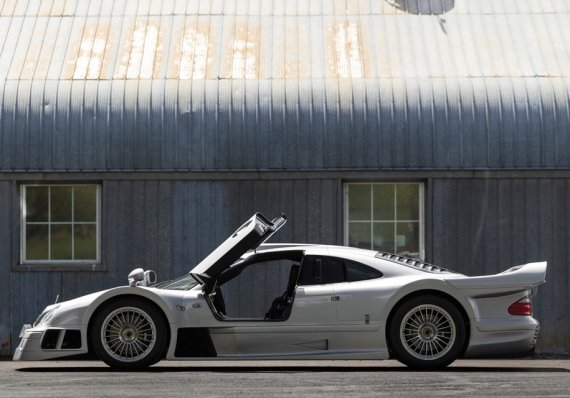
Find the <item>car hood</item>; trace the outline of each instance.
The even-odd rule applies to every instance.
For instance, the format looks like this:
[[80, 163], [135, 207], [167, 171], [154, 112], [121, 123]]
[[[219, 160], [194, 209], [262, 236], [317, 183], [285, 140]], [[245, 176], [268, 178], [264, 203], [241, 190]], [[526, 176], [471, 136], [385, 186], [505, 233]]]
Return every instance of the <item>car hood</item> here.
[[203, 285], [207, 285], [213, 282], [222, 272], [228, 268], [244, 254], [249, 250], [254, 250], [260, 245], [268, 239], [286, 223], [286, 217], [284, 214], [272, 220], [268, 219], [259, 213], [257, 213], [244, 223], [227, 239], [195, 267], [190, 271], [191, 275]]

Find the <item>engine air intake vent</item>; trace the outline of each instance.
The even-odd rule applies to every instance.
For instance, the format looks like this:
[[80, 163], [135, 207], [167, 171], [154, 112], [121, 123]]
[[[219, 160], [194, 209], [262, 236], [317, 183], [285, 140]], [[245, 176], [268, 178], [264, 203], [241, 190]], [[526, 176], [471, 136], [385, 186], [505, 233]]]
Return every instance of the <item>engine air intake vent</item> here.
[[453, 272], [449, 270], [432, 264], [424, 262], [420, 260], [397, 255], [392, 253], [382, 252], [378, 252], [374, 257], [381, 259], [386, 260], [412, 268], [421, 270], [427, 272], [437, 273], [448, 272]]

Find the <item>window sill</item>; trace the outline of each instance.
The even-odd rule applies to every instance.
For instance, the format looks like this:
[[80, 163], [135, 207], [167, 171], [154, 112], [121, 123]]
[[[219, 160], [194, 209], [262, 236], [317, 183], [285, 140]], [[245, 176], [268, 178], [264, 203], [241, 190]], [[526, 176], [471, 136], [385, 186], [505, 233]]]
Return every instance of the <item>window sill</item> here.
[[12, 268], [12, 271], [29, 272], [33, 272], [37, 271], [42, 272], [48, 271], [61, 272], [71, 271], [90, 272], [102, 272], [106, 271], [106, 267], [102, 264], [98, 263], [55, 263], [51, 262], [49, 263], [30, 263], [18, 264]]

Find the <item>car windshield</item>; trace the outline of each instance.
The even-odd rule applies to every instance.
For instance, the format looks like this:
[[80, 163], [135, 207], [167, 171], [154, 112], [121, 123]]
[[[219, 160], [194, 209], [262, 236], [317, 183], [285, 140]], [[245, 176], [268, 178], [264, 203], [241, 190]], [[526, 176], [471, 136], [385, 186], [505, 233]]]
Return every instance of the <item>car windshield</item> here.
[[196, 286], [198, 283], [190, 274], [186, 274], [176, 279], [162, 282], [160, 282], [152, 287], [163, 289], [172, 290], [189, 290]]

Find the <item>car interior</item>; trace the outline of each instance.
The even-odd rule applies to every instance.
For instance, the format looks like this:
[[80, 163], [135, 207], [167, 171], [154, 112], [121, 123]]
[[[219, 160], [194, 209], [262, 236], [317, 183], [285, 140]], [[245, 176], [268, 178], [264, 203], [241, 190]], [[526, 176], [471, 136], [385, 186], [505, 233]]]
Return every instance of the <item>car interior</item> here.
[[[350, 282], [354, 282], [382, 277], [382, 273], [374, 268], [352, 261], [339, 258], [323, 256], [305, 256], [302, 251], [281, 251], [255, 254], [238, 261], [220, 275], [213, 285], [207, 297], [215, 315], [221, 320], [283, 321], [288, 319], [291, 313], [296, 289], [298, 285], [306, 286], [311, 285]], [[230, 300], [223, 299], [228, 295], [232, 296]], [[232, 303], [233, 308], [229, 308], [228, 303]], [[242, 303], [236, 307], [235, 302]], [[263, 286], [260, 290], [258, 282]]]
[[[242, 321], [255, 320], [280, 321], [285, 320], [289, 317], [300, 272], [303, 255], [302, 251], [281, 251], [277, 253], [260, 253], [239, 260], [220, 275], [206, 295], [215, 315], [221, 320], [238, 320]], [[272, 280], [263, 290], [258, 289], [255, 281], [260, 278]], [[240, 306], [245, 308], [245, 314], [243, 308], [230, 308], [225, 304], [229, 302], [234, 303], [234, 307], [236, 302], [248, 303], [251, 305], [243, 304]], [[234, 300], [224, 300], [227, 295], [233, 295]]]

